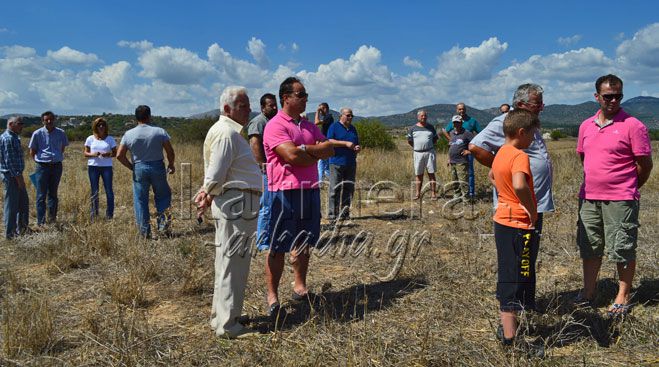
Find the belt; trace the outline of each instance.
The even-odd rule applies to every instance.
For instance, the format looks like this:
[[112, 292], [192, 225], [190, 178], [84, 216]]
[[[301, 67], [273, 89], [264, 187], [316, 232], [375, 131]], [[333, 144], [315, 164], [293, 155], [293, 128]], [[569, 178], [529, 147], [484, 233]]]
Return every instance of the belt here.
[[414, 150], [414, 152], [430, 152], [434, 150], [434, 148], [429, 148], [431, 149], [423, 150]]
[[39, 165], [48, 166], [55, 166], [60, 165], [63, 163], [61, 162], [37, 162], [39, 161], [35, 162], [39, 164]]

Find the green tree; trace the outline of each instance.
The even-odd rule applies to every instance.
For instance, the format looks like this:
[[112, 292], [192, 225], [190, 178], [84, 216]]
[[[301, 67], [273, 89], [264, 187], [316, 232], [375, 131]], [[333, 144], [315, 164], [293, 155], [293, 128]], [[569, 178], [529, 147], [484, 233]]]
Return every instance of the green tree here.
[[387, 131], [382, 122], [376, 119], [364, 119], [353, 123], [358, 133], [360, 144], [361, 146], [369, 148], [380, 148], [386, 150], [392, 150], [396, 149], [396, 145], [394, 142], [393, 138]]

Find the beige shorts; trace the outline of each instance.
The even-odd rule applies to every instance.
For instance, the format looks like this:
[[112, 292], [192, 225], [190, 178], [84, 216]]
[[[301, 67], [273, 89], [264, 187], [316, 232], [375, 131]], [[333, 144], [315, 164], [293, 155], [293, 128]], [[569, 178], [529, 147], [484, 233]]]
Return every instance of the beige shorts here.
[[414, 167], [415, 175], [422, 175], [426, 169], [428, 173], [434, 174], [436, 170], [436, 154], [434, 150], [424, 152], [414, 152]]

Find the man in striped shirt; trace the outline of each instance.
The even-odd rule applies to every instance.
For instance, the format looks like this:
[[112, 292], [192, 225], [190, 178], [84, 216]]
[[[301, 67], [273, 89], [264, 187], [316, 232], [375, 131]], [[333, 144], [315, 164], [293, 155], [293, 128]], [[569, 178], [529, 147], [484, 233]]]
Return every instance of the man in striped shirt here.
[[27, 230], [29, 219], [29, 208], [28, 197], [23, 176], [23, 171], [25, 167], [24, 160], [24, 155], [19, 136], [24, 124], [21, 117], [11, 117], [8, 121], [6, 131], [0, 137], [0, 171], [4, 186], [4, 211], [5, 237], [11, 239]]

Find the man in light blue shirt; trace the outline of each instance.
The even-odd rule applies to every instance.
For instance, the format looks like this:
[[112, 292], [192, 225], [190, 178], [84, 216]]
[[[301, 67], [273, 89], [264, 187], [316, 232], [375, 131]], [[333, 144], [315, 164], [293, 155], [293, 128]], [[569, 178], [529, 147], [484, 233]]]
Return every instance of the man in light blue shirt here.
[[[524, 150], [529, 156], [531, 172], [533, 176], [533, 184], [537, 202], [538, 220], [535, 228], [541, 233], [543, 220], [543, 213], [554, 211], [554, 205], [552, 191], [552, 177], [553, 171], [551, 162], [544, 139], [540, 130], [535, 133], [534, 139], [529, 148]], [[470, 142], [469, 149], [476, 160], [487, 167], [491, 167], [494, 156], [505, 141], [503, 130], [503, 122], [508, 113], [496, 117], [477, 135]], [[518, 87], [513, 98], [513, 108], [525, 109], [538, 116], [543, 109], [543, 88], [536, 84], [523, 84]], [[494, 203], [497, 203], [496, 189], [494, 195]]]
[[62, 162], [64, 158], [64, 149], [68, 144], [68, 140], [64, 131], [54, 126], [56, 118], [53, 112], [46, 110], [41, 116], [43, 127], [36, 130], [32, 135], [28, 146], [30, 150], [30, 155], [36, 162], [35, 172], [36, 190], [37, 225], [41, 226], [46, 223], [46, 206], [48, 210], [48, 223], [55, 223], [58, 209], [58, 188], [61, 178], [63, 169]]
[[[167, 181], [167, 172], [172, 175], [175, 171], [174, 163], [175, 155], [170, 141], [170, 137], [164, 129], [149, 125], [151, 118], [151, 111], [148, 106], [142, 105], [136, 108], [135, 115], [138, 125], [125, 133], [122, 139], [117, 152], [117, 160], [133, 172], [134, 209], [137, 223], [141, 235], [146, 238], [151, 238], [151, 230], [149, 214], [149, 190], [153, 187], [155, 204], [157, 211], [157, 221], [158, 231], [165, 234], [169, 231], [170, 216], [167, 212], [171, 204], [171, 190]], [[163, 148], [167, 156], [168, 165], [166, 170], [164, 162]], [[127, 154], [130, 149], [132, 162], [128, 160]]]

